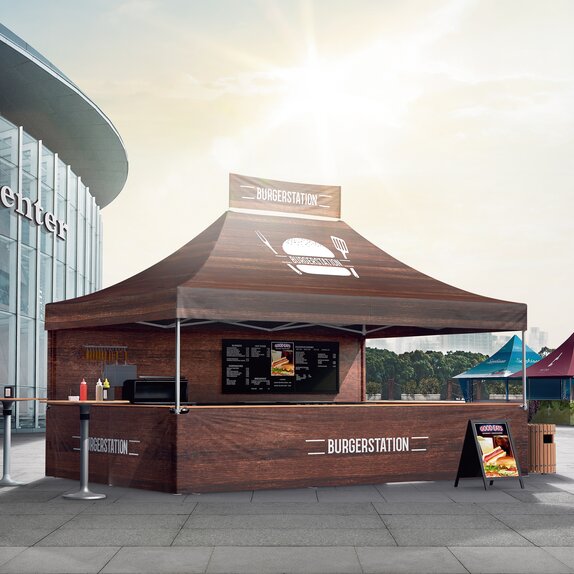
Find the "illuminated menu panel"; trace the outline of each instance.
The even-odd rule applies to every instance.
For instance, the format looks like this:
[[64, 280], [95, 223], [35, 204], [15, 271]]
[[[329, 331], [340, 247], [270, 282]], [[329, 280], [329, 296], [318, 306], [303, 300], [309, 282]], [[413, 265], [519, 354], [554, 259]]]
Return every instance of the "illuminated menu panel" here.
[[338, 393], [339, 344], [331, 342], [287, 341], [281, 340], [268, 341], [253, 340], [222, 340], [222, 389], [224, 393], [332, 393]]

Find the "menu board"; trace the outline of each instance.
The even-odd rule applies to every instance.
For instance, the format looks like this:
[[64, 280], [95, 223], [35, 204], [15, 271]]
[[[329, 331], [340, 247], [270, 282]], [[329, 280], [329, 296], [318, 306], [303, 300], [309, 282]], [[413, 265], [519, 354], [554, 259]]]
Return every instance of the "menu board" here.
[[333, 342], [288, 341], [280, 340], [268, 341], [227, 339], [222, 341], [222, 389], [224, 393], [321, 393], [332, 394], [338, 392], [338, 377], [339, 345]]
[[473, 422], [475, 435], [477, 442], [480, 447], [480, 454], [485, 478], [513, 477], [518, 477], [519, 473], [511, 438], [507, 427], [507, 423], [503, 422], [490, 423], [488, 422]]

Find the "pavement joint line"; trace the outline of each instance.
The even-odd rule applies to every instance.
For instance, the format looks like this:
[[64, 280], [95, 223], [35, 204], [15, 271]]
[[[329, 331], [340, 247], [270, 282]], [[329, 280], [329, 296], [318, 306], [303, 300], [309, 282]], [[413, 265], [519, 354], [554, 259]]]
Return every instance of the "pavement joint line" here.
[[354, 551], [357, 558], [358, 563], [361, 570], [361, 573], [364, 574], [365, 572], [363, 565], [361, 561], [358, 553], [357, 546], [353, 546]]
[[535, 544], [525, 536], [519, 532], [514, 528], [503, 522], [498, 516], [492, 515], [495, 519], [507, 528], [509, 529], [528, 542], [529, 542], [535, 546], [539, 547]]
[[77, 516], [78, 515], [71, 515], [69, 519], [55, 528], [50, 532], [40, 539], [38, 540], [32, 545], [29, 547], [36, 547], [45, 539], [53, 534], [57, 531], [61, 529], [65, 524], [67, 524]]
[[98, 572], [99, 573], [101, 573], [107, 566], [119, 553], [124, 547], [123, 546], [119, 546], [116, 551], [102, 567]]
[[205, 568], [204, 570], [204, 574], [205, 573], [209, 572], [209, 570], [213, 556], [216, 547], [212, 545], [210, 555]]
[[454, 553], [452, 550], [453, 549], [449, 546], [444, 547], [449, 551], [451, 555], [455, 558], [460, 565], [467, 573], [471, 574], [470, 572], [466, 567]]

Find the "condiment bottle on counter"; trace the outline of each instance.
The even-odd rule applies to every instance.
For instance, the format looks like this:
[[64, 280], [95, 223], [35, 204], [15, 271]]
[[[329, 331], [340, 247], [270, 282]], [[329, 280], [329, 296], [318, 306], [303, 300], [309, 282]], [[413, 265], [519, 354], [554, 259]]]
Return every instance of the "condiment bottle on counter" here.
[[103, 400], [109, 400], [110, 384], [108, 380], [107, 377], [106, 377], [103, 383]]
[[87, 383], [84, 378], [83, 378], [80, 384], [80, 390], [79, 394], [80, 400], [87, 400], [88, 396], [88, 387]]
[[98, 401], [102, 401], [103, 399], [103, 386], [102, 382], [100, 378], [98, 378], [96, 385], [95, 400]]

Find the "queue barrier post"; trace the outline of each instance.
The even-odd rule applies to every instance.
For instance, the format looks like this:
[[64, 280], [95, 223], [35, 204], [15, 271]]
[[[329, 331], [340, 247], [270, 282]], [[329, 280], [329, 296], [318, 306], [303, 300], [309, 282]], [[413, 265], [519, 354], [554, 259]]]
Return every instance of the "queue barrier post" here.
[[65, 498], [75, 500], [96, 500], [106, 498], [106, 495], [101, 493], [95, 493], [89, 490], [88, 482], [89, 474], [89, 432], [90, 404], [79, 404], [80, 412], [80, 490], [76, 492], [62, 495]]
[[14, 480], [10, 477], [11, 467], [11, 429], [12, 409], [14, 404], [14, 400], [8, 399], [2, 399], [3, 407], [4, 428], [3, 449], [3, 475], [1, 480], [0, 478], [0, 486], [17, 486], [25, 484]]

